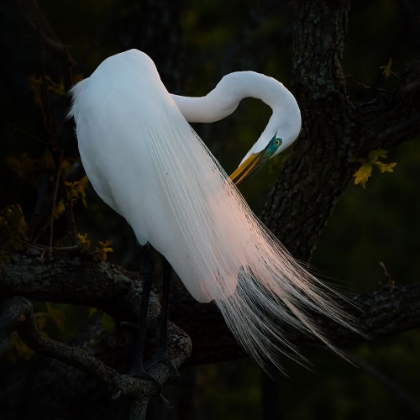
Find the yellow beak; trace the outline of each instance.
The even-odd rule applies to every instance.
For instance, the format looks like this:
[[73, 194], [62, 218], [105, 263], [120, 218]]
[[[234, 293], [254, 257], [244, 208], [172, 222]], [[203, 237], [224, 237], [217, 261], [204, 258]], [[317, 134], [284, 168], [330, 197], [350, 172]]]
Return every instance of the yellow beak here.
[[234, 172], [230, 175], [230, 179], [238, 186], [241, 183], [253, 173], [257, 170], [261, 163], [261, 160], [263, 155], [263, 151], [256, 154], [251, 154]]

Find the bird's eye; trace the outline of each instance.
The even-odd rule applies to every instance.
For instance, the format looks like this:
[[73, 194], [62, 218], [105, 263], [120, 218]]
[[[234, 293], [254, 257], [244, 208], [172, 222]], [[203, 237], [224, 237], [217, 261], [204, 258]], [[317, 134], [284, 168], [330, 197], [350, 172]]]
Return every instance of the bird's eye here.
[[282, 140], [280, 139], [276, 139], [275, 141], [275, 145], [278, 146], [281, 144]]

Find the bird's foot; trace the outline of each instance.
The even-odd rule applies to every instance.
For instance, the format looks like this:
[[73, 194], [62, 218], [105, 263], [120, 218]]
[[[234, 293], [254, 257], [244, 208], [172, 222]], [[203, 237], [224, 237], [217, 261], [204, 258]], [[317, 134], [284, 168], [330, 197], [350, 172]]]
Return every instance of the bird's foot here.
[[174, 377], [176, 377], [181, 376], [176, 368], [168, 358], [165, 351], [161, 350], [158, 350], [154, 356], [146, 362], [145, 363], [144, 367], [146, 371], [152, 367], [153, 366], [159, 363], [162, 363], [167, 366], [169, 370]]

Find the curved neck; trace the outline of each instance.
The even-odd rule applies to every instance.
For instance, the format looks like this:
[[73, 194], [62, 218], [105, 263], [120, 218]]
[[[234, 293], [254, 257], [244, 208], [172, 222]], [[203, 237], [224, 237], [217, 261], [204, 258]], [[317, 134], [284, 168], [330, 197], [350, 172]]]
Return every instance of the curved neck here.
[[274, 113], [291, 106], [296, 102], [293, 96], [280, 82], [270, 77], [251, 71], [244, 71], [231, 73], [223, 77], [216, 87], [204, 97], [186, 97], [175, 95], [171, 95], [174, 101], [188, 122], [214, 122], [222, 119], [233, 113], [242, 99], [249, 97], [260, 99], [272, 108]]

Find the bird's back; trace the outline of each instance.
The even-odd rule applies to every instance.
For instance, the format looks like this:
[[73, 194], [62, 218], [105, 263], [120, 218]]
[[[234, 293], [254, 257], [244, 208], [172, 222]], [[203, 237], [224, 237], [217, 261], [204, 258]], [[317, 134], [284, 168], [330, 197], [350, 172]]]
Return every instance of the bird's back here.
[[106, 59], [89, 78], [82, 81], [82, 85], [76, 88], [72, 111], [76, 121], [80, 154], [87, 174], [95, 190], [101, 198], [129, 222], [141, 244], [149, 242], [166, 257], [194, 297], [201, 301], [210, 301], [216, 296], [221, 296], [217, 286], [215, 290], [211, 290], [212, 283], [206, 284], [202, 277], [215, 277], [215, 271], [224, 278], [224, 287], [231, 291], [235, 289], [239, 266], [235, 273], [223, 272], [223, 259], [218, 244], [229, 230], [223, 217], [223, 208], [227, 203], [224, 191], [226, 180], [202, 143], [185, 120], [162, 83], [153, 62], [143, 52], [129, 51]]

